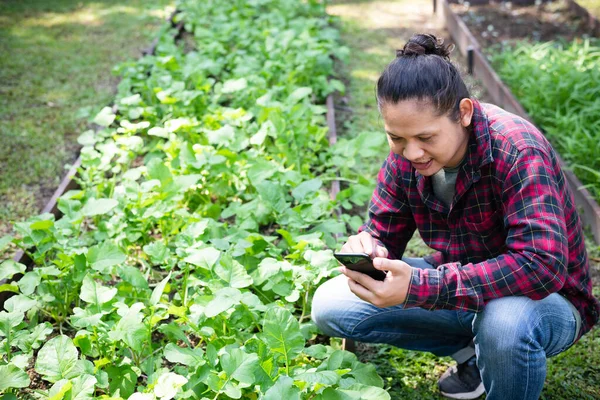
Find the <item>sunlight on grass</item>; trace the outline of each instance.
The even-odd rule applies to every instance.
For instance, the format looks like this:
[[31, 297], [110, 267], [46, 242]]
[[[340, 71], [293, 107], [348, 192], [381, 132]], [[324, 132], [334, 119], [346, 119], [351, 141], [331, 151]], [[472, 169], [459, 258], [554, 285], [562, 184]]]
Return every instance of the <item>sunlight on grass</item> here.
[[[86, 120], [75, 114], [79, 108], [88, 108], [90, 114], [94, 114], [111, 100], [118, 79], [111, 72], [115, 65], [128, 59], [138, 59], [141, 55], [141, 51], [149, 47], [158, 27], [173, 10], [173, 0], [133, 0], [126, 2], [115, 0], [102, 0], [90, 2], [76, 0], [32, 1], [25, 2], [0, 2], [0, 171], [0, 231], [9, 229], [10, 223], [32, 214], [35, 209], [41, 209], [65, 173], [64, 164], [73, 161], [77, 155], [76, 137], [86, 128]], [[25, 199], [20, 203], [14, 200], [20, 197]]]
[[47, 28], [65, 24], [80, 24], [90, 26], [99, 26], [103, 24], [103, 21], [100, 22], [97, 10], [93, 10], [89, 8], [87, 9], [79, 10], [69, 13], [63, 13], [59, 14], [53, 13], [45, 13], [41, 14], [37, 17], [28, 19], [24, 21], [22, 27], [26, 28], [33, 27], [45, 27]]
[[390, 53], [388, 47], [380, 46], [375, 46], [366, 49], [363, 51], [367, 54], [380, 56], [388, 58], [390, 57]]
[[[360, 27], [369, 30], [397, 29], [401, 20], [403, 24], [408, 24], [423, 20], [419, 16], [422, 12], [424, 4], [420, 2], [412, 2], [407, 0], [405, 1], [388, 2], [382, 1], [370, 2], [351, 4], [353, 3], [344, 3], [332, 5], [328, 7], [328, 12], [333, 15], [342, 16], [357, 21]], [[427, 6], [432, 6], [428, 2]]]
[[370, 70], [366, 70], [362, 69], [360, 70], [356, 70], [352, 71], [352, 76], [359, 79], [367, 79], [371, 81], [376, 82], [379, 76], [380, 72], [381, 71]]
[[163, 18], [165, 13], [164, 10], [141, 10], [136, 7], [120, 5], [116, 5], [108, 8], [100, 4], [94, 3], [88, 5], [84, 8], [78, 9], [71, 12], [61, 13], [50, 12], [38, 14], [36, 17], [30, 17], [23, 22], [22, 27], [26, 28], [31, 27], [44, 27], [49, 28], [66, 24], [79, 24], [87, 26], [100, 26], [105, 23], [104, 18], [115, 14], [127, 14], [135, 16], [142, 17], [147, 15], [159, 18]]

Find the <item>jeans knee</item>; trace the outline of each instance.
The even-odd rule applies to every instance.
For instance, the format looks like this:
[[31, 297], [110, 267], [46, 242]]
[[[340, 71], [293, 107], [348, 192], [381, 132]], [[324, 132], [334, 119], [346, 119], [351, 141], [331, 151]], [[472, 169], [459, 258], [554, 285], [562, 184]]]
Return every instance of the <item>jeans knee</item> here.
[[324, 289], [325, 283], [317, 288], [313, 296], [311, 307], [311, 318], [314, 323], [323, 331], [326, 329], [328, 317], [331, 315], [329, 308], [327, 307], [328, 303], [326, 294]]
[[488, 303], [482, 312], [477, 313], [473, 321], [473, 331], [475, 335], [475, 342], [478, 348], [480, 357], [496, 357], [503, 354], [513, 354], [520, 351], [527, 351], [532, 344], [532, 325], [529, 320], [527, 302], [532, 300], [519, 297], [507, 297], [494, 300]]
[[329, 280], [318, 287], [314, 294], [311, 306], [311, 319], [324, 334], [334, 337], [346, 337], [346, 333], [344, 330], [343, 316], [345, 311], [349, 306], [349, 302], [344, 301], [343, 296], [341, 296], [340, 285], [346, 282], [340, 282], [340, 277]]

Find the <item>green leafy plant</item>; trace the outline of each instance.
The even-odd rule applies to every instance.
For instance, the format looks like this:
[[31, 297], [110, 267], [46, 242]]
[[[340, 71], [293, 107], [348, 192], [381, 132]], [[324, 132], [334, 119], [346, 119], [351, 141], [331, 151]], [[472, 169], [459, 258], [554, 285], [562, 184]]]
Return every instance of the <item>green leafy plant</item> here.
[[[337, 236], [357, 225], [350, 215], [339, 218], [326, 186], [341, 172], [358, 182], [361, 176], [355, 160], [375, 147], [365, 136], [329, 147], [323, 103], [327, 94], [344, 86], [333, 77], [333, 58], [346, 56], [320, 2], [283, 0], [239, 1], [227, 2], [180, 1], [178, 18], [185, 23], [186, 41], [176, 41], [174, 32], [166, 28], [160, 35], [156, 54], [115, 68], [122, 77], [114, 108], [103, 108], [93, 120], [101, 129], [80, 134], [82, 165], [76, 178], [81, 188], [65, 193], [59, 200], [60, 218], [47, 213], [16, 224], [14, 236], [0, 240], [0, 247], [13, 242], [34, 261], [32, 270], [10, 260], [0, 264], [0, 277], [15, 280], [2, 289], [16, 293], [0, 312], [1, 366], [12, 380], [0, 384], [0, 391], [35, 398], [171, 399], [176, 398], [223, 399], [232, 398], [389, 399], [374, 368], [358, 361], [355, 355], [313, 342], [319, 332], [310, 320], [310, 300], [315, 287], [334, 272], [337, 265], [331, 249], [338, 245]], [[345, 208], [364, 203], [368, 197], [365, 181], [340, 195]], [[32, 387], [27, 370], [47, 385]], [[343, 157], [351, 149], [352, 159]]]
[[600, 41], [593, 39], [578, 39], [570, 43], [552, 42], [534, 44], [522, 42], [513, 47], [506, 47], [491, 56], [493, 65], [538, 126], [542, 129], [574, 172], [592, 193], [596, 200], [600, 202], [600, 160], [597, 149], [600, 138], [600, 121], [597, 116], [600, 109], [600, 70], [598, 66], [600, 62]]

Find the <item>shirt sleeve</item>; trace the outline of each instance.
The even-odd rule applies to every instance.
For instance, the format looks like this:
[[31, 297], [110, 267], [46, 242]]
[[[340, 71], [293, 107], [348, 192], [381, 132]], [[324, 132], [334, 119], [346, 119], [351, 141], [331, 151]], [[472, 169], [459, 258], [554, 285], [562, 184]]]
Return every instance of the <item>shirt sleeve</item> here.
[[543, 298], [561, 289], [567, 277], [567, 260], [568, 248], [563, 203], [558, 184], [564, 177], [557, 164], [542, 150], [529, 148], [519, 152], [510, 170], [501, 177], [503, 218], [507, 234], [506, 251], [498, 257], [474, 264], [446, 263], [436, 269], [418, 270], [414, 268], [405, 307], [417, 306], [429, 309], [443, 308], [481, 311], [487, 302], [496, 298], [515, 295], [526, 296], [534, 300]]
[[393, 259], [401, 258], [408, 242], [414, 233], [416, 226], [405, 191], [399, 183], [400, 179], [399, 172], [394, 153], [389, 154], [378, 174], [376, 187], [369, 205], [367, 222], [359, 228], [359, 232], [365, 231], [375, 238], [379, 240], [382, 245], [386, 247], [389, 253], [388, 258]]

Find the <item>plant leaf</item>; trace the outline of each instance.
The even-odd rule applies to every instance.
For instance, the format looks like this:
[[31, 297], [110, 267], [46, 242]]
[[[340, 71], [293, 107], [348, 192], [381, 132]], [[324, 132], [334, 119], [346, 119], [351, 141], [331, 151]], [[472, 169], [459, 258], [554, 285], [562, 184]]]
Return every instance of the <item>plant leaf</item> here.
[[245, 89], [248, 85], [247, 80], [244, 78], [239, 78], [241, 79], [236, 79], [228, 80], [223, 83], [222, 92], [223, 93], [232, 93]]
[[333, 385], [339, 382], [340, 376], [334, 371], [313, 371], [309, 372], [305, 372], [294, 376], [294, 379], [298, 380], [312, 384]]
[[32, 308], [37, 305], [37, 301], [26, 296], [21, 294], [12, 297], [5, 301], [4, 307], [7, 311], [12, 312], [24, 313], [28, 311]]
[[79, 297], [83, 300], [88, 303], [97, 305], [101, 305], [110, 301], [115, 296], [117, 292], [117, 288], [110, 288], [103, 286], [95, 281], [90, 274], [85, 276], [82, 285], [80, 295]]
[[152, 293], [150, 300], [150, 305], [154, 305], [158, 304], [166, 286], [171, 276], [171, 272], [169, 272], [169, 273], [166, 278], [165, 278], [160, 282], [157, 284]]
[[100, 199], [90, 198], [83, 207], [81, 211], [84, 216], [93, 216], [105, 214], [110, 211], [118, 205], [118, 201], [114, 199]]
[[273, 307], [266, 312], [264, 320], [263, 331], [261, 338], [269, 347], [271, 351], [282, 355], [286, 360], [290, 361], [303, 351], [305, 340], [301, 333], [299, 323], [288, 310], [278, 307]]
[[288, 98], [288, 99], [292, 104], [296, 103], [306, 97], [312, 93], [312, 88], [308, 87], [301, 87], [296, 89], [292, 92]]
[[196, 249], [189, 251], [190, 255], [183, 260], [183, 261], [194, 265], [203, 268], [210, 270], [215, 264], [219, 258], [221, 254], [221, 252], [213, 247], [208, 247], [201, 249]]
[[129, 365], [118, 366], [110, 365], [105, 369], [109, 377], [109, 389], [112, 394], [117, 390], [119, 390], [122, 397], [127, 398], [135, 392], [138, 376]]
[[228, 287], [222, 289], [217, 292], [214, 299], [209, 302], [204, 309], [204, 313], [209, 319], [227, 310], [235, 305], [239, 304], [241, 300], [241, 292], [237, 289]]
[[117, 324], [113, 328], [109, 333], [109, 337], [113, 342], [116, 341], [121, 340], [129, 347], [137, 352], [141, 352], [143, 346], [147, 344], [148, 334], [148, 330], [146, 326], [143, 322], [144, 315], [140, 312], [144, 307], [143, 303], [138, 302], [133, 304], [130, 308], [124, 307], [120, 311], [124, 314]]
[[0, 365], [0, 392], [2, 392], [9, 388], [22, 388], [30, 386], [30, 380], [28, 374], [12, 364], [6, 365]]
[[19, 311], [15, 312], [11, 312], [7, 313], [6, 311], [0, 311], [0, 336], [8, 337], [15, 327], [16, 327], [23, 321], [24, 317], [24, 313]]
[[300, 391], [293, 383], [293, 379], [288, 376], [281, 375], [275, 384], [265, 394], [264, 400], [279, 400], [283, 399], [290, 400], [300, 400]]
[[111, 108], [109, 107], [104, 107], [94, 118], [93, 122], [101, 126], [106, 127], [107, 127], [113, 123], [116, 117]]
[[73, 384], [71, 391], [71, 400], [85, 400], [90, 399], [94, 397], [95, 386], [97, 382], [97, 378], [89, 374], [84, 374], [71, 380]]
[[115, 244], [109, 241], [106, 241], [98, 245], [92, 247], [88, 250], [87, 259], [92, 269], [93, 269], [102, 273], [109, 273], [111, 267], [123, 263], [126, 259], [126, 254]]
[[135, 287], [139, 288], [148, 289], [148, 283], [146, 279], [141, 272], [137, 268], [127, 265], [117, 265], [117, 271], [121, 279]]
[[50, 389], [48, 395], [48, 400], [64, 400], [67, 393], [71, 390], [73, 385], [71, 381], [67, 379], [61, 379], [54, 384]]
[[32, 295], [37, 287], [41, 282], [41, 277], [39, 271], [35, 270], [34, 271], [26, 272], [23, 276], [18, 282], [19, 288], [22, 294], [27, 295]]
[[234, 288], [242, 288], [250, 286], [253, 282], [252, 279], [243, 266], [237, 261], [229, 256], [223, 256], [220, 262], [215, 266], [214, 271], [218, 276]]
[[227, 349], [226, 353], [223, 354], [220, 359], [221, 366], [228, 376], [240, 382], [250, 384], [254, 383], [254, 370], [258, 362], [258, 356], [253, 353], [249, 354], [238, 348]]
[[205, 364], [206, 362], [203, 357], [203, 353], [201, 349], [182, 348], [173, 343], [168, 343], [165, 348], [164, 353], [165, 358], [170, 362], [175, 363], [179, 363], [188, 366], [197, 367]]
[[317, 191], [321, 188], [322, 184], [321, 180], [317, 178], [311, 180], [305, 181], [292, 190], [292, 195], [299, 203], [308, 195]]
[[36, 359], [35, 368], [36, 372], [44, 376], [47, 381], [56, 382], [61, 379], [66, 377], [69, 372], [75, 367], [78, 356], [78, 352], [71, 339], [63, 335], [59, 335], [49, 340], [40, 350]]
[[0, 264], [0, 280], [10, 279], [16, 274], [25, 272], [26, 268], [25, 264], [18, 263], [12, 260], [6, 260]]
[[0, 252], [4, 251], [4, 250], [13, 239], [13, 237], [9, 235], [1, 238], [0, 239]]

